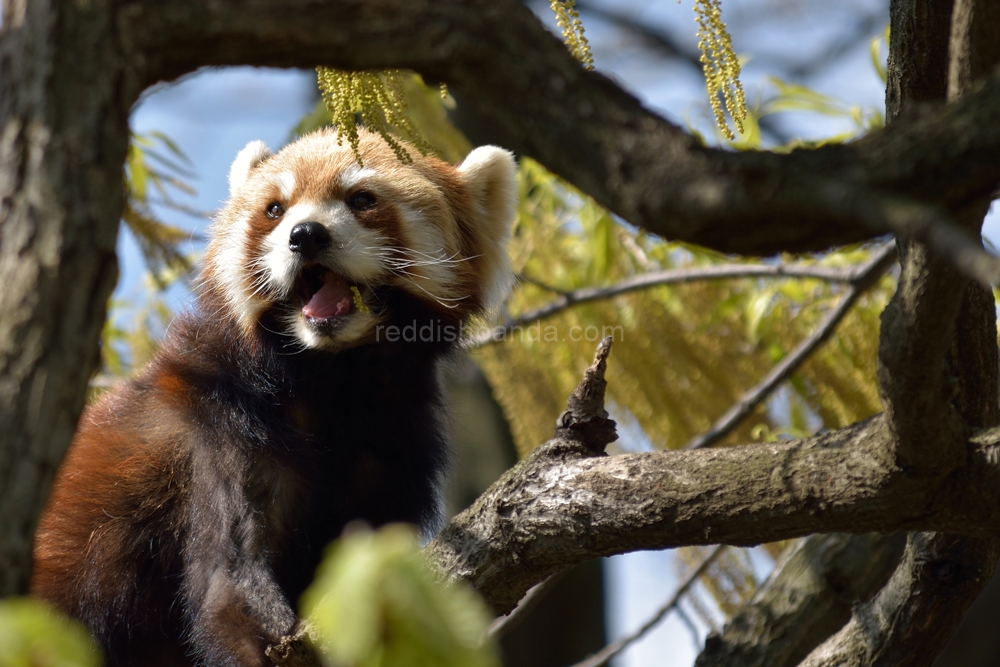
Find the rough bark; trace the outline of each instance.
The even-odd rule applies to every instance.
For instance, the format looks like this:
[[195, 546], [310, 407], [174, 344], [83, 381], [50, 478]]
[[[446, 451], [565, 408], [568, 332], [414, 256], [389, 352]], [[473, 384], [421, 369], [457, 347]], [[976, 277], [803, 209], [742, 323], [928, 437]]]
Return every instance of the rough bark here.
[[886, 583], [902, 553], [906, 538], [904, 534], [885, 536], [877, 534], [851, 535], [838, 534], [813, 536], [803, 541], [777, 563], [773, 573], [741, 611], [728, 621], [721, 634], [707, 637], [704, 649], [696, 661], [695, 667], [722, 665], [729, 667], [795, 667], [818, 645], [841, 628], [850, 619], [853, 606], [858, 600], [866, 600]]
[[813, 652], [800, 667], [854, 666], [919, 667], [929, 664], [945, 645], [954, 626], [950, 621], [956, 616], [960, 618], [992, 575], [997, 557], [996, 540], [970, 540], [964, 537], [925, 533], [910, 535], [902, 563], [874, 601], [857, 609], [850, 623]]
[[139, 89], [127, 86], [122, 75], [122, 56], [114, 39], [115, 12], [105, 3], [75, 3], [56, 0], [5, 2], [0, 40], [0, 314], [0, 596], [25, 591], [30, 570], [30, 546], [38, 512], [47, 496], [54, 471], [73, 433], [89, 380], [98, 360], [98, 342], [108, 298], [116, 280], [115, 238], [122, 197], [122, 168], [127, 140], [127, 112]]
[[[902, 466], [928, 474], [961, 466], [966, 458], [961, 435], [964, 429], [995, 425], [998, 417], [996, 319], [992, 296], [981, 285], [968, 284], [952, 267], [934, 257], [924, 244], [903, 241], [899, 250], [903, 268], [896, 294], [883, 315], [879, 368], [882, 400], [895, 437], [897, 459]], [[993, 576], [1000, 551], [1000, 540], [938, 533], [911, 534], [902, 562], [876, 599], [857, 608], [849, 624], [814, 651], [802, 665], [813, 667], [821, 665], [925, 665], [942, 651], [965, 612]], [[929, 77], [913, 96], [956, 99], [1000, 60], [995, 34], [1000, 28], [1000, 11], [993, 2], [973, 0], [927, 2], [900, 0], [891, 4], [892, 24], [921, 36], [938, 51], [945, 42], [950, 60], [933, 64], [910, 58], [909, 67], [933, 67], [929, 75], [898, 67], [891, 70], [886, 109], [911, 103], [903, 84], [909, 74]], [[965, 207], [956, 217], [963, 227], [978, 232], [989, 205], [988, 197]], [[890, 58], [907, 61], [906, 46], [893, 45]], [[946, 10], [951, 14], [951, 25], [940, 21]], [[903, 88], [902, 96], [894, 99], [893, 90]]]
[[592, 558], [636, 550], [719, 543], [746, 546], [822, 532], [890, 532], [901, 529], [946, 531], [984, 537], [1000, 535], [1000, 518], [983, 516], [982, 507], [1000, 503], [1000, 429], [985, 430], [967, 444], [968, 462], [944, 478], [914, 476], [879, 456], [892, 440], [882, 417], [840, 431], [808, 439], [737, 448], [603, 456], [571, 440], [556, 438], [541, 446], [488, 490], [472, 507], [458, 516], [425, 549], [428, 559], [442, 573], [472, 582], [498, 613], [506, 613], [530, 587], [556, 571]]

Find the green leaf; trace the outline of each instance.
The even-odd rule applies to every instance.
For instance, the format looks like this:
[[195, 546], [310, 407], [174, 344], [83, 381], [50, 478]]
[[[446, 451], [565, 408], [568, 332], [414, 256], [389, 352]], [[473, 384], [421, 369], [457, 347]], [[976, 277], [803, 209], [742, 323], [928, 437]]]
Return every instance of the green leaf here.
[[149, 176], [149, 170], [144, 159], [143, 152], [139, 149], [137, 144], [133, 143], [129, 148], [127, 160], [127, 180], [129, 187], [129, 197], [140, 202], [145, 202], [147, 197], [147, 183]]
[[466, 585], [440, 583], [419, 560], [416, 536], [410, 526], [392, 525], [373, 532], [365, 528], [350, 528], [342, 538], [331, 545], [312, 585], [302, 597], [303, 613], [319, 634], [319, 648], [328, 664], [362, 667], [498, 667], [499, 663], [492, 645], [483, 640], [489, 617], [483, 604]]
[[42, 602], [32, 598], [10, 598], [0, 601], [0, 664], [4, 667], [97, 667], [100, 663], [98, 651], [92, 639], [80, 624], [66, 617]]
[[888, 45], [889, 39], [890, 26], [887, 24], [882, 36], [876, 37], [870, 42], [870, 53], [872, 64], [878, 76], [884, 85], [887, 81], [887, 68], [881, 54], [883, 41]]
[[777, 288], [773, 286], [765, 289], [758, 293], [749, 303], [746, 309], [746, 324], [748, 337], [752, 343], [756, 343], [760, 341], [761, 335], [761, 324], [776, 294]]
[[165, 134], [159, 131], [151, 131], [148, 135], [157, 139], [166, 146], [166, 148], [178, 158], [187, 164], [192, 166], [192, 162], [173, 140]]
[[813, 90], [803, 85], [786, 83], [775, 77], [770, 77], [769, 81], [778, 91], [778, 96], [765, 102], [763, 106], [766, 114], [787, 111], [803, 111], [838, 117], [849, 115], [850, 112], [840, 100]]

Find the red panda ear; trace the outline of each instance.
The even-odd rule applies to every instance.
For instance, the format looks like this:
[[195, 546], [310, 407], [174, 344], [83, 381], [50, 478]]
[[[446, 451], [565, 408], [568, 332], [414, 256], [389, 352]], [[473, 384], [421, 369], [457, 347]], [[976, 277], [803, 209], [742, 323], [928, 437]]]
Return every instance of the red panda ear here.
[[269, 148], [264, 142], [257, 140], [251, 142], [239, 152], [230, 169], [229, 174], [230, 196], [234, 195], [237, 189], [245, 183], [251, 170], [272, 154]]
[[491, 228], [507, 228], [513, 220], [516, 206], [516, 165], [513, 155], [509, 151], [493, 146], [483, 146], [473, 150], [458, 168], [467, 191], [486, 219], [478, 222]]
[[507, 258], [507, 242], [516, 211], [517, 198], [516, 163], [511, 152], [494, 146], [483, 146], [472, 151], [458, 168], [458, 172], [467, 193], [474, 205], [478, 219], [474, 221], [477, 250], [483, 284], [483, 306], [486, 311], [498, 305], [507, 295], [511, 282]]

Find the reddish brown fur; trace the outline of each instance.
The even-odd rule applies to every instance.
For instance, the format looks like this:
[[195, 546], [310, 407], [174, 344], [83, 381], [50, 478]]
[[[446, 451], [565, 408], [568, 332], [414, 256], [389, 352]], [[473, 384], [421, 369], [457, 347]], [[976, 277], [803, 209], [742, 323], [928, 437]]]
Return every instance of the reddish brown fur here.
[[[308, 584], [325, 546], [352, 519], [379, 525], [398, 520], [427, 525], [437, 510], [436, 491], [446, 458], [437, 367], [457, 341], [377, 342], [361, 327], [342, 345], [307, 347], [300, 338], [302, 297], [275, 289], [247, 294], [248, 275], [278, 233], [278, 222], [264, 214], [269, 204], [281, 198], [280, 188], [267, 179], [294, 167], [297, 186], [290, 201], [333, 202], [359, 237], [375, 228], [386, 242], [408, 248], [425, 230], [411, 228], [414, 223], [438, 228], [442, 255], [462, 259], [444, 265], [450, 293], [468, 295], [451, 308], [386, 270], [383, 282], [371, 286], [372, 313], [348, 313], [338, 325], [374, 321], [395, 327], [452, 324], [484, 310], [490, 283], [505, 269], [502, 242], [511, 211], [513, 161], [497, 148], [480, 153], [469, 174], [433, 159], [421, 158], [411, 167], [401, 167], [390, 150], [367, 134], [362, 143], [367, 168], [380, 170], [378, 207], [349, 213], [340, 174], [357, 168], [349, 149], [331, 149], [330, 135], [319, 133], [275, 155], [251, 154], [216, 225], [195, 310], [177, 319], [157, 356], [136, 378], [113, 389], [85, 411], [37, 532], [32, 591], [85, 623], [101, 643], [109, 666], [206, 665], [265, 667], [265, 647], [293, 631], [297, 622], [293, 605]], [[490, 190], [486, 178], [501, 179], [499, 200], [477, 202], [470, 188]], [[280, 261], [296, 262], [285, 236]], [[404, 220], [403, 210], [419, 211], [419, 222]], [[298, 281], [307, 267], [304, 259], [294, 275]], [[345, 252], [343, 244], [331, 244], [330, 253]]]

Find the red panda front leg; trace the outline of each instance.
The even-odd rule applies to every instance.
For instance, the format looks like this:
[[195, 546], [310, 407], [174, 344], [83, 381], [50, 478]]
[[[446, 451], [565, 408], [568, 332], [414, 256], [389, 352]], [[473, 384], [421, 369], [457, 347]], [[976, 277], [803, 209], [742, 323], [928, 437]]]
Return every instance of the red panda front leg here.
[[266, 647], [279, 641], [282, 636], [292, 633], [298, 618], [276, 581], [269, 561], [263, 516], [245, 496], [247, 464], [241, 461], [221, 461], [215, 456], [208, 456], [201, 462], [196, 455], [188, 520], [189, 536], [184, 552], [184, 583], [182, 592], [189, 621], [189, 641], [199, 665], [234, 667], [265, 667], [273, 664], [264, 654]]
[[[265, 667], [273, 664], [265, 655], [265, 649], [270, 645], [278, 643], [282, 636], [293, 632], [297, 618], [270, 575], [264, 563], [247, 563], [234, 570], [219, 566], [208, 577], [207, 586], [201, 595], [193, 595], [191, 614], [192, 625], [190, 641], [200, 664], [233, 667]], [[200, 569], [202, 564], [193, 564], [193, 568]]]

